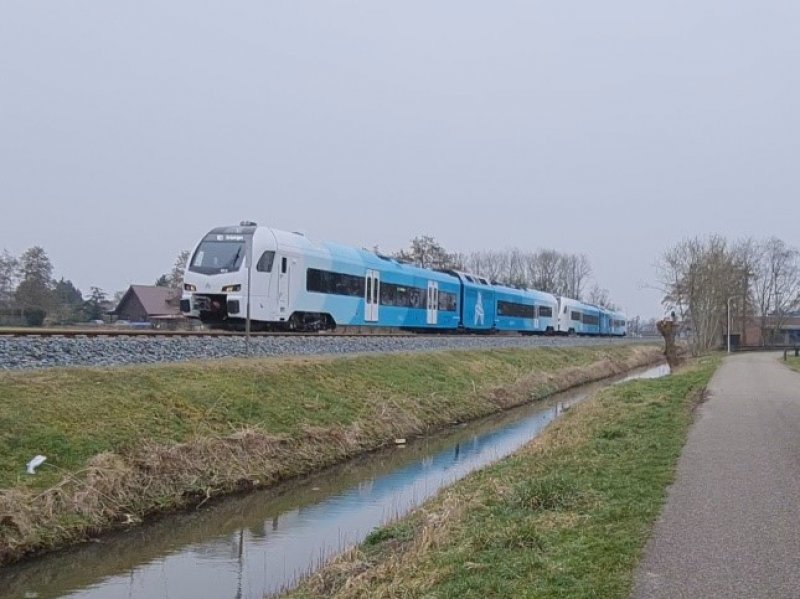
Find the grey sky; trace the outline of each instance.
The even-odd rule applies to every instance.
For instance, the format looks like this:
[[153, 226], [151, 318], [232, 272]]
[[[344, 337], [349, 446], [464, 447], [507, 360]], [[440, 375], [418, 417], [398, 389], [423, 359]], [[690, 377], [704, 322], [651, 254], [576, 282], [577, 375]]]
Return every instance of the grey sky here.
[[419, 233], [432, 234], [451, 252], [513, 247], [587, 253], [600, 284], [632, 315], [659, 315], [659, 293], [641, 286], [655, 281], [654, 262], [665, 248], [686, 236], [716, 232], [730, 237], [775, 235], [797, 245], [800, 138], [800, 4], [795, 1], [742, 1], [473, 2], [467, 1], [173, 2], [5, 2], [0, 15], [0, 244], [17, 256], [33, 244], [45, 247], [58, 275], [69, 278], [86, 293], [92, 284], [112, 292], [133, 283], [150, 283], [211, 227], [247, 219], [325, 239], [394, 252]]

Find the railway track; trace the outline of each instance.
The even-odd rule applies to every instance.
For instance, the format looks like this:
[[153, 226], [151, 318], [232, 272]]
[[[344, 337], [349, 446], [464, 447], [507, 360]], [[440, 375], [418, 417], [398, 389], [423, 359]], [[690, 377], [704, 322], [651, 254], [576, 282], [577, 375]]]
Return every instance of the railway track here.
[[[0, 337], [163, 337], [245, 337], [247, 333], [237, 331], [191, 330], [132, 329], [128, 328], [111, 329], [75, 328], [22, 328], [0, 328]], [[431, 335], [417, 334], [405, 331], [394, 331], [390, 329], [370, 329], [362, 330], [352, 327], [340, 329], [336, 331], [316, 332], [251, 332], [250, 337], [329, 337], [333, 336], [356, 337], [406, 337], [410, 336], [451, 337], [460, 337], [460, 334], [439, 334]]]
[[638, 342], [645, 340], [618, 338], [551, 337], [512, 335], [416, 334], [403, 332], [373, 333], [369, 334], [348, 332], [326, 333], [254, 333], [248, 344], [243, 333], [211, 331], [197, 331], [62, 329], [1, 329], [0, 334], [0, 371], [37, 369], [55, 367], [105, 367], [138, 364], [168, 363], [241, 357], [270, 357], [391, 353], [539, 347], [556, 347]]

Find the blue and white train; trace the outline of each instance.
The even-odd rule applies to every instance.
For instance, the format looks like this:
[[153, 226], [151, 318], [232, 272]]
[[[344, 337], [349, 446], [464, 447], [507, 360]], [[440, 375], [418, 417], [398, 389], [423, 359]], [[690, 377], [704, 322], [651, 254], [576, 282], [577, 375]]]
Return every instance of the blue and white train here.
[[198, 319], [212, 327], [242, 330], [249, 315], [252, 330], [281, 330], [314, 331], [354, 326], [397, 328], [414, 331], [517, 332], [524, 334], [625, 335], [626, 325], [624, 314], [530, 289], [518, 289], [494, 283], [481, 276], [455, 271], [437, 271], [400, 262], [393, 258], [368, 251], [333, 243], [314, 243], [302, 235], [244, 222], [237, 226], [215, 228], [202, 238], [193, 251], [185, 272], [181, 310], [188, 317]]

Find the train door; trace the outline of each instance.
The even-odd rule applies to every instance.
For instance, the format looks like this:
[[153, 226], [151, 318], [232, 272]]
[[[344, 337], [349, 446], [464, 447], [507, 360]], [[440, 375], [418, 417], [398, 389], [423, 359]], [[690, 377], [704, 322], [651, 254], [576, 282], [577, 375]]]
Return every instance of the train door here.
[[276, 251], [268, 250], [259, 255], [254, 257], [257, 261], [254, 268], [251, 268], [250, 294], [251, 310], [251, 318], [258, 320], [271, 320], [275, 318], [275, 287], [272, 283], [272, 278]]
[[427, 324], [432, 325], [436, 325], [438, 321], [438, 313], [439, 295], [438, 282], [434, 281], [428, 281], [427, 298]]
[[282, 256], [280, 259], [279, 268], [278, 303], [281, 319], [284, 319], [289, 307], [290, 274], [288, 260], [287, 256]]
[[366, 322], [377, 322], [379, 319], [380, 275], [379, 271], [368, 269], [366, 273], [365, 282], [365, 313], [364, 318]]

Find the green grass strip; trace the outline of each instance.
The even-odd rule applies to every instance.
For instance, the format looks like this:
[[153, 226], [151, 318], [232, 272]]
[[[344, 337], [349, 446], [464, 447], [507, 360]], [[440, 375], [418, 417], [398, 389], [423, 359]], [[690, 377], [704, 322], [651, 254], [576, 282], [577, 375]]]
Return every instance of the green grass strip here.
[[719, 356], [700, 359], [678, 373], [658, 380], [635, 381], [608, 388], [549, 427], [544, 434], [513, 456], [464, 479], [401, 521], [376, 531], [360, 546], [314, 575], [289, 596], [295, 599], [326, 597], [424, 597], [457, 598], [512, 597], [627, 598], [631, 591], [635, 567], [662, 505], [692, 420], [692, 410], [719, 363]]
[[[784, 363], [790, 368], [795, 371], [800, 372], [800, 357], [794, 357], [790, 351], [789, 355]], [[780, 361], [783, 361], [782, 357]]]
[[[546, 372], [572, 366], [583, 366], [604, 359], [623, 361], [634, 350], [629, 346], [586, 348], [449, 352], [365, 357], [232, 360], [228, 361], [103, 369], [76, 368], [0, 373], [0, 489], [22, 486], [42, 489], [58, 481], [63, 473], [82, 468], [89, 457], [108, 451], [126, 454], [146, 440], [164, 444], [179, 443], [197, 438], [229, 435], [244, 428], [255, 428], [267, 434], [298, 436], [309, 427], [347, 427], [374, 412], [375, 406], [389, 404], [413, 410], [420, 419], [440, 425], [442, 418], [459, 416], [464, 419], [489, 412], [493, 407], [479, 391], [513, 382], [532, 372]], [[25, 463], [39, 453], [49, 458], [36, 476], [25, 475]]]

